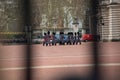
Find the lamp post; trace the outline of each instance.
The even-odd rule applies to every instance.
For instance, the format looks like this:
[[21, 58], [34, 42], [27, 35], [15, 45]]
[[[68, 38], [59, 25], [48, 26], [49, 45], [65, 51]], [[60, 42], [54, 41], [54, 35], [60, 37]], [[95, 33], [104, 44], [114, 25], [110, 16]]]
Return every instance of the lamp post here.
[[32, 31], [31, 26], [26, 26], [26, 34], [27, 44], [31, 44], [32, 42]]
[[71, 24], [75, 25], [73, 28], [74, 33], [75, 32], [78, 32], [78, 24], [79, 26], [78, 18], [75, 17], [73, 23]]
[[55, 30], [53, 30], [55, 33], [56, 25], [56, 18], [52, 18], [53, 23], [52, 21], [53, 24], [53, 29]]

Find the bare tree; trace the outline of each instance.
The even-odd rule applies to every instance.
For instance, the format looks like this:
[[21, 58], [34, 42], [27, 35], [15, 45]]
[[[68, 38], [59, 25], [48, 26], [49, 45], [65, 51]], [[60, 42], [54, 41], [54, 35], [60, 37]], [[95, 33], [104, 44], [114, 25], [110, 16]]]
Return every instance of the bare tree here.
[[[57, 21], [55, 21], [58, 27], [68, 27], [68, 23], [69, 25], [71, 21], [72, 21], [74, 17], [78, 17], [77, 18], [84, 21], [85, 19], [86, 10], [88, 10], [90, 5], [90, 1], [92, 0], [31, 0], [32, 2], [31, 6], [32, 5], [31, 9], [32, 13], [31, 12], [32, 22], [33, 26], [42, 26], [40, 25], [42, 21], [42, 16], [43, 14], [46, 15], [47, 20], [46, 25], [48, 27], [52, 27], [53, 25], [53, 19], [55, 20]], [[0, 22], [1, 26], [0, 24], [0, 30], [3, 31], [7, 31], [11, 30], [9, 26], [10, 26], [11, 22], [16, 22], [16, 23], [21, 21], [21, 25], [22, 23], [22, 17], [20, 16], [23, 11], [21, 9], [21, 3], [20, 1], [22, 0], [0, 0], [0, 20], [1, 18]]]
[[[33, 12], [32, 16], [33, 16], [32, 20], [33, 18], [33, 24], [35, 21], [35, 24], [40, 24], [42, 20], [42, 15], [44, 14], [46, 15], [48, 20], [47, 21], [47, 27], [52, 27], [53, 25], [52, 20], [55, 19], [57, 23], [58, 27], [64, 27], [64, 26], [68, 27], [68, 25], [72, 20], [75, 17], [84, 21], [85, 17], [85, 13], [88, 8], [89, 8], [90, 0], [34, 0], [32, 6], [33, 4], [32, 14]], [[69, 16], [70, 15], [72, 16]], [[64, 25], [65, 24], [67, 25]]]
[[[15, 23], [20, 22], [21, 18], [20, 14], [21, 16], [20, 3], [21, 5], [20, 0], [0, 0], [0, 31], [12, 31], [15, 27], [17, 29], [20, 25], [19, 23], [19, 26], [14, 26]], [[12, 26], [13, 24], [13, 27], [10, 27], [10, 24]]]

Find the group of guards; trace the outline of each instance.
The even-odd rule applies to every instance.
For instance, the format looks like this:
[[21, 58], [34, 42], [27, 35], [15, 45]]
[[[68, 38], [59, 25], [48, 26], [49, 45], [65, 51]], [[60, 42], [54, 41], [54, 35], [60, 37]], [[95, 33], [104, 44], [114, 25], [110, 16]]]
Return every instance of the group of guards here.
[[66, 45], [64, 44], [69, 45], [75, 45], [80, 44], [81, 46], [81, 39], [80, 41], [81, 35], [80, 36], [79, 32], [72, 34], [74, 33], [68, 33], [66, 38], [64, 32], [60, 32], [59, 36], [59, 40], [56, 36], [56, 34], [54, 31], [51, 36], [49, 31], [46, 33], [44, 33], [44, 39], [43, 46], [48, 46], [57, 45], [58, 42], [60, 46], [61, 45]]

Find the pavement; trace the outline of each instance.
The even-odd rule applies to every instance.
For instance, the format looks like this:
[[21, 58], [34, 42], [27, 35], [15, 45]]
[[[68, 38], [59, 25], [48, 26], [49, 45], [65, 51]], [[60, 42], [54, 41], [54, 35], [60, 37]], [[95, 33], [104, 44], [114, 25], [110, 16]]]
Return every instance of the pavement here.
[[[82, 45], [69, 45], [61, 46], [63, 45], [51, 46], [43, 46], [39, 44], [36, 44], [31, 46], [32, 59], [32, 64], [31, 68], [33, 73], [32, 80], [58, 80], [55, 78], [60, 78], [66, 75], [70, 76], [69, 75], [73, 74], [78, 75], [83, 77], [81, 78], [89, 78], [93, 71], [94, 66], [93, 55], [92, 42], [83, 42]], [[0, 68], [1, 66], [0, 70], [1, 76], [2, 76], [0, 80], [21, 80], [25, 78], [25, 72], [26, 68], [24, 62], [25, 64], [26, 45], [0, 45]], [[98, 44], [99, 54], [99, 63], [100, 75], [101, 79], [99, 80], [119, 80], [120, 72], [120, 52], [119, 48], [120, 46], [120, 42], [99, 42]]]

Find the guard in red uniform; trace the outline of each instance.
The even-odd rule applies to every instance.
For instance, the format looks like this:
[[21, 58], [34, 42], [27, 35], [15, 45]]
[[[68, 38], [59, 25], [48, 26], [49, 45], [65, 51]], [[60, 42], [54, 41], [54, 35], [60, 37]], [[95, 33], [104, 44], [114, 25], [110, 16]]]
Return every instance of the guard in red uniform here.
[[81, 46], [81, 39], [80, 41], [81, 36], [79, 32], [77, 32], [77, 44], [78, 42]]
[[73, 39], [73, 45], [76, 44], [77, 45], [78, 44], [77, 39], [77, 33], [75, 32]]
[[44, 33], [44, 39], [43, 46], [46, 46], [44, 45], [48, 46], [47, 40], [48, 42], [47, 38], [47, 34], [45, 33]]
[[57, 41], [56, 43], [56, 37], [54, 31], [51, 37], [52, 37], [52, 45], [56, 45]]
[[47, 42], [50, 47], [52, 42], [52, 41], [50, 33], [50, 31], [48, 31], [47, 38]]

